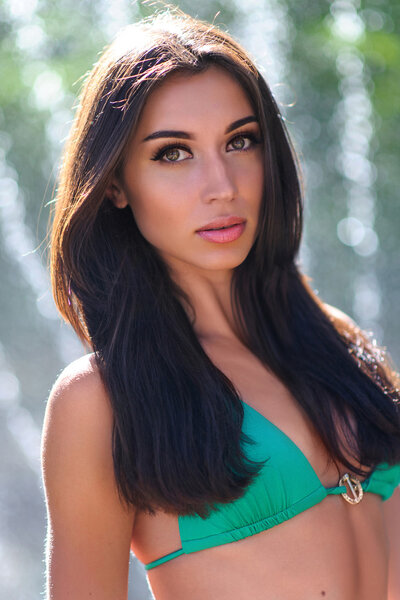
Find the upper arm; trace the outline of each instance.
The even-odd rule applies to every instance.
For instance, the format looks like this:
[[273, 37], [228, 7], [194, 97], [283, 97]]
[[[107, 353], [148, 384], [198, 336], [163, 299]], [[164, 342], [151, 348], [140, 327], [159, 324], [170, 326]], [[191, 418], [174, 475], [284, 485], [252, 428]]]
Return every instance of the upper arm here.
[[383, 503], [383, 509], [386, 528], [389, 541], [389, 573], [388, 600], [399, 600], [400, 596], [400, 488], [398, 485], [391, 497]]
[[135, 510], [122, 504], [119, 498], [113, 469], [112, 450], [112, 412], [106, 391], [90, 357], [86, 356], [73, 363], [63, 371], [51, 390], [46, 410], [42, 440], [42, 467], [48, 517], [47, 560], [48, 600], [82, 600], [90, 597], [99, 600], [126, 600], [127, 594], [130, 545]]

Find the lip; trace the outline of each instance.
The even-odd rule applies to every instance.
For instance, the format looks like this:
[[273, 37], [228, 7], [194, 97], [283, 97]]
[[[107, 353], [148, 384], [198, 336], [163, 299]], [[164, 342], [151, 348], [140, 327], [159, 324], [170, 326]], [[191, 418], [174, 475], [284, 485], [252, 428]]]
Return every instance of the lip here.
[[207, 224], [196, 230], [198, 232], [210, 230], [217, 229], [225, 227], [230, 227], [234, 225], [244, 224], [247, 220], [243, 218], [238, 216], [231, 216], [217, 217]]
[[246, 221], [242, 221], [234, 224], [222, 229], [206, 229], [200, 230], [196, 232], [201, 238], [209, 242], [222, 244], [227, 243], [233, 242], [239, 238], [243, 233], [245, 229], [246, 225]]

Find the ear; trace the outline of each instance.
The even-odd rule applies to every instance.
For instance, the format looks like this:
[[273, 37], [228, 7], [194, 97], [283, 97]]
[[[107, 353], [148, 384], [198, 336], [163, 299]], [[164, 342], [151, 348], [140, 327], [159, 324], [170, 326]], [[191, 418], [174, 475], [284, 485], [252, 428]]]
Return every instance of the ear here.
[[114, 176], [109, 184], [106, 189], [105, 193], [105, 197], [109, 198], [116, 208], [124, 208], [128, 205], [128, 201], [126, 193], [123, 187], [118, 179]]

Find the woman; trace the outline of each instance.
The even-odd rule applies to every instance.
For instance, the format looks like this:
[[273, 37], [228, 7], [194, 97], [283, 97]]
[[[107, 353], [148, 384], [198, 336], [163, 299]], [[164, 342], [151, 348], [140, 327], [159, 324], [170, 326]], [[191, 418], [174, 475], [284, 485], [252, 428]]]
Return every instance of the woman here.
[[43, 433], [43, 467], [48, 513], [48, 593], [51, 600], [94, 598], [108, 600], [126, 600], [130, 548], [144, 565], [156, 600], [243, 600], [312, 600], [323, 597], [344, 600], [383, 600], [399, 598], [399, 522], [400, 442], [398, 377], [386, 359], [347, 316], [316, 298], [296, 264], [302, 228], [301, 192], [294, 157], [279, 111], [263, 78], [244, 51], [228, 34], [177, 11], [167, 11], [126, 29], [103, 54], [86, 81], [64, 156], [52, 229], [51, 270], [54, 294], [58, 309], [92, 351], [65, 368], [50, 392]]

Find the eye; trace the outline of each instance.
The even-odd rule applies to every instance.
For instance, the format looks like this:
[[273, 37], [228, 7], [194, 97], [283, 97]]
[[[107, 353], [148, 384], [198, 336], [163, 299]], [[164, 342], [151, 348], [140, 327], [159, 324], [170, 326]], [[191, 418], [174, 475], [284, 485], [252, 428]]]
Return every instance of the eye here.
[[[188, 147], [180, 144], [172, 144], [164, 145], [157, 149], [151, 158], [154, 161], [159, 161], [162, 163], [171, 164], [183, 162], [187, 157], [180, 158], [182, 152], [191, 156], [191, 152]], [[229, 143], [228, 145], [234, 145], [233, 150], [243, 152], [250, 150], [256, 145], [260, 143], [260, 139], [252, 132], [243, 132], [235, 135]]]
[[[243, 151], [247, 151], [251, 149], [256, 145], [260, 143], [260, 139], [252, 132], [242, 133], [238, 134], [228, 143], [234, 146], [233, 150]], [[249, 143], [246, 144], [246, 139]]]
[[[163, 162], [168, 163], [176, 163], [181, 162], [185, 159], [179, 160], [179, 155], [182, 151], [190, 154], [189, 149], [182, 145], [170, 144], [157, 149], [151, 159], [151, 160]], [[163, 160], [165, 156], [167, 160]]]

